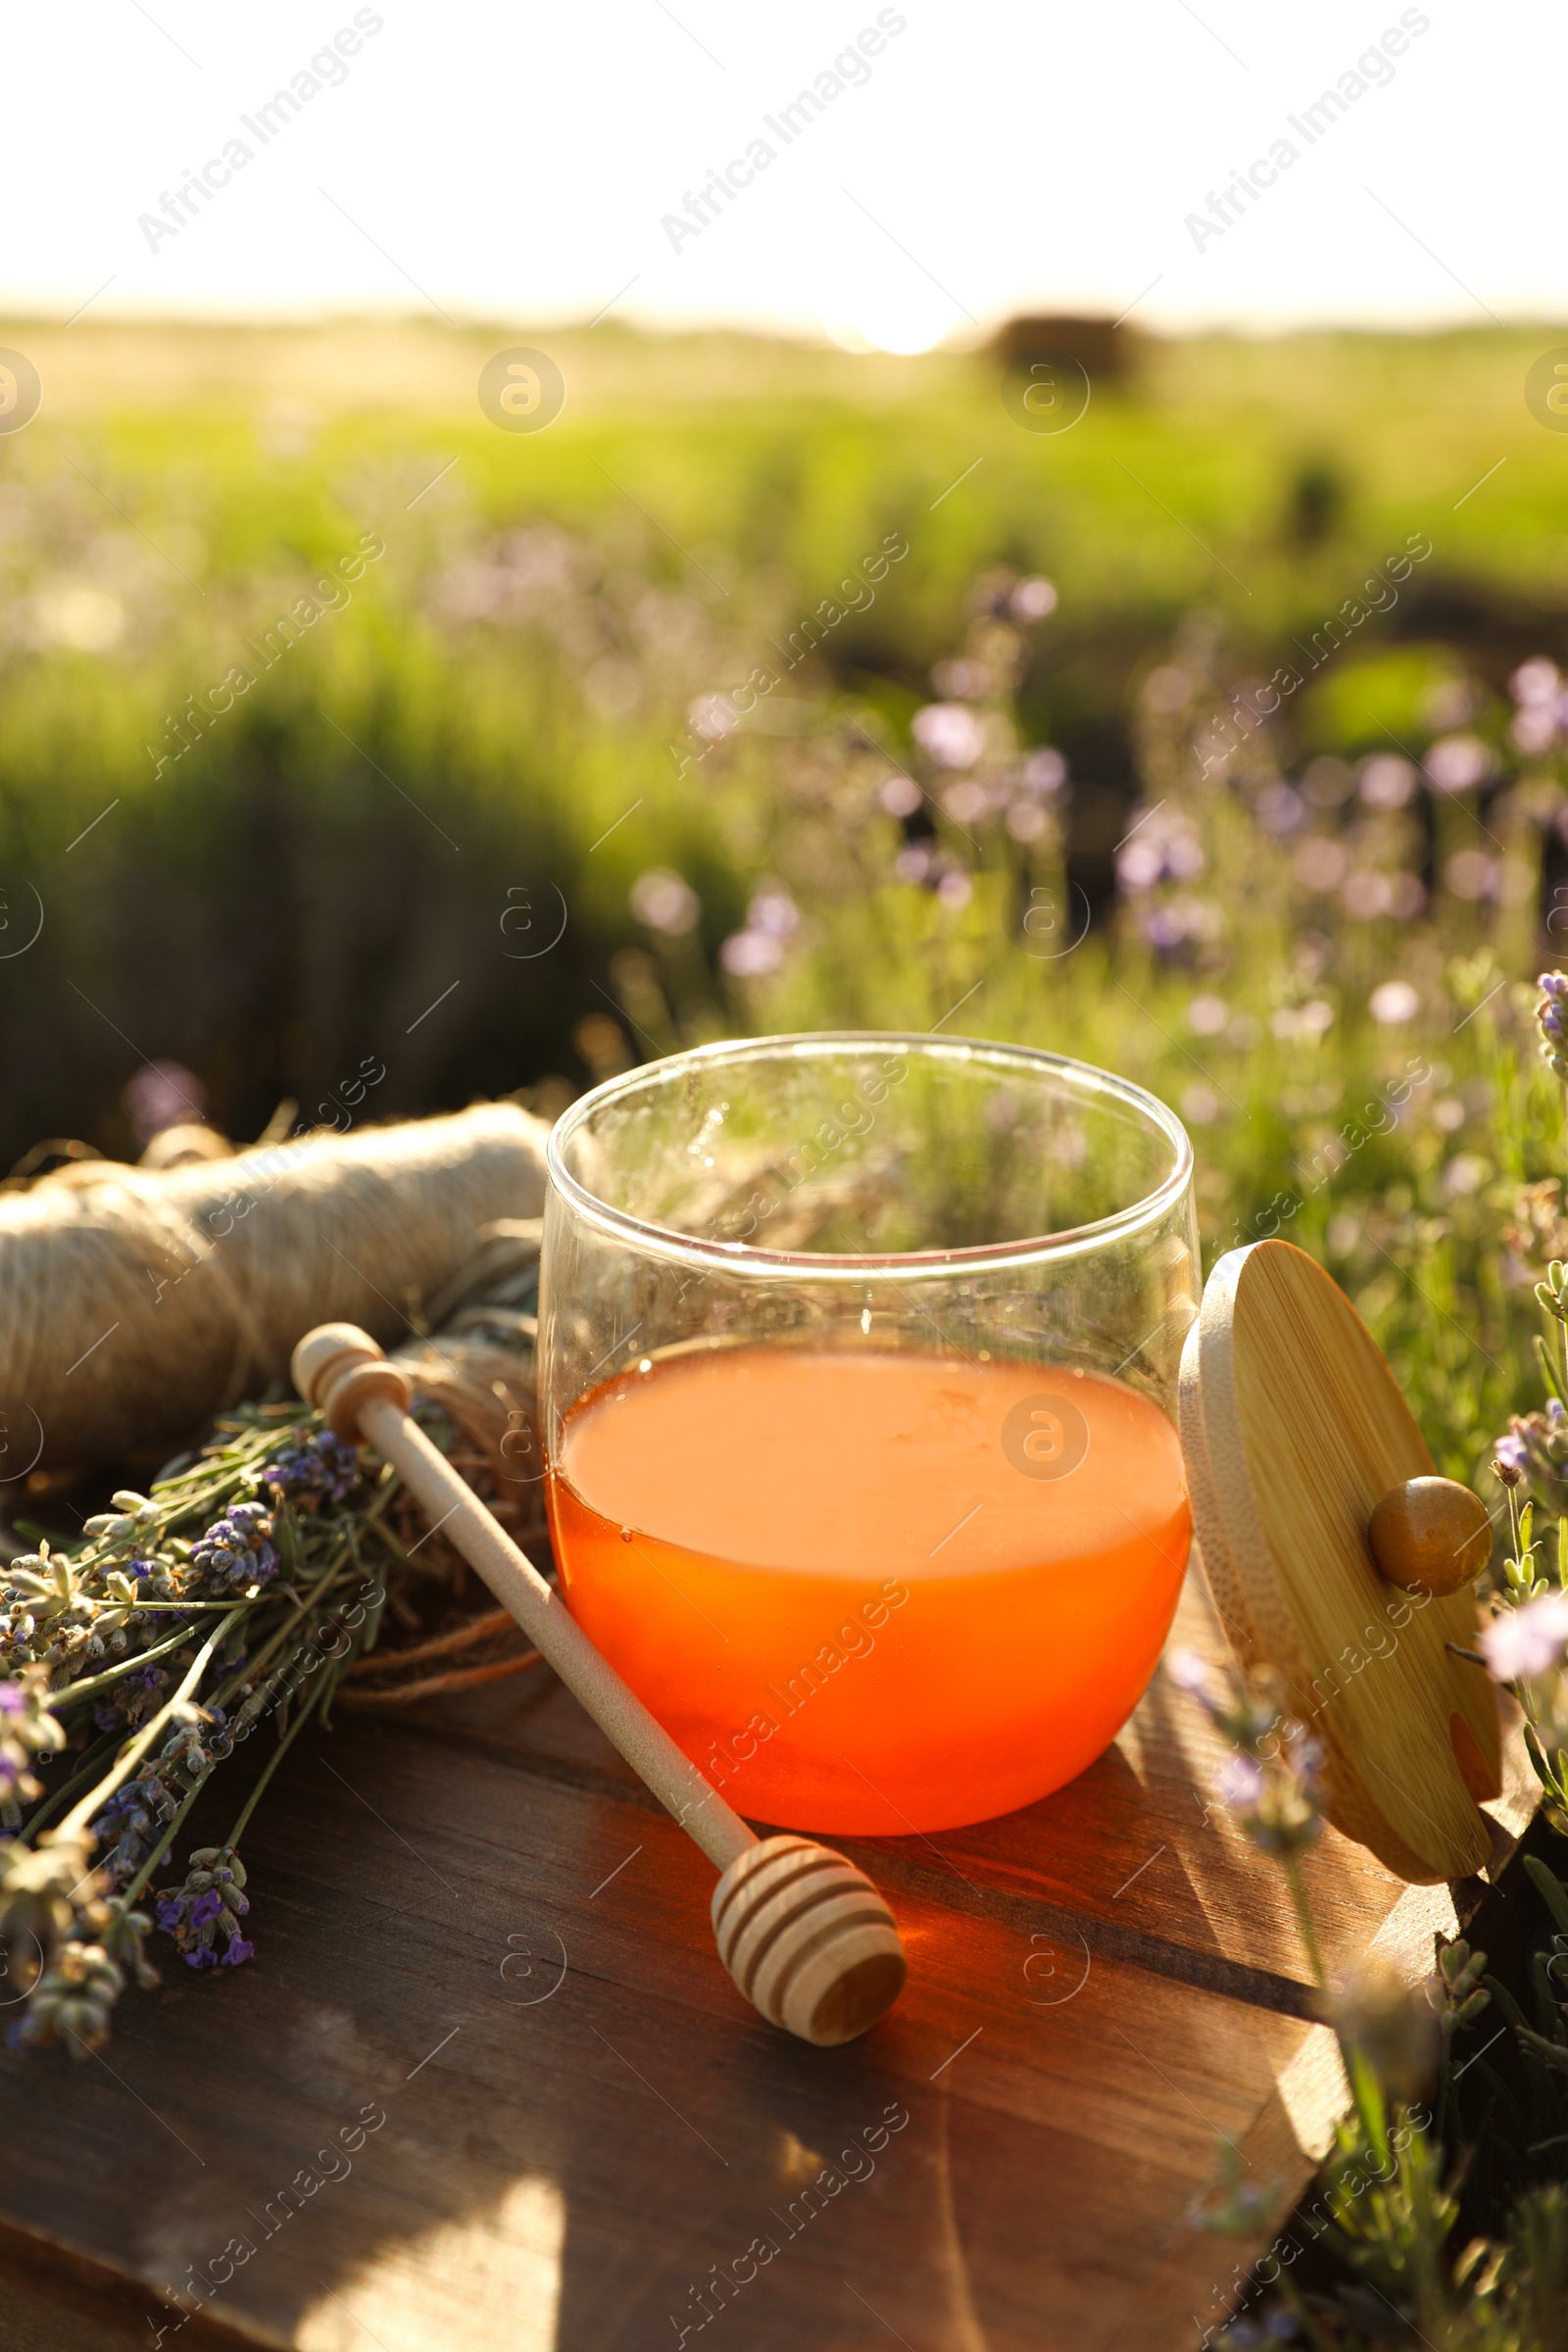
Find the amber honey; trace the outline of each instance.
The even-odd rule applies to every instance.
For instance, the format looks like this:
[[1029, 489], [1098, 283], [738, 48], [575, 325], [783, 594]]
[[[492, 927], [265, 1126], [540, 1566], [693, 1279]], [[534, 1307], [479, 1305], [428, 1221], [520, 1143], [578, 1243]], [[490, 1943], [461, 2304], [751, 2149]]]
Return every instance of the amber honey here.
[[1189, 1550], [1191, 1520], [1178, 1436], [1156, 1404], [1111, 1378], [1062, 1367], [892, 1350], [749, 1346], [649, 1361], [588, 1393], [567, 1414], [548, 1494], [564, 1593], [586, 1632], [674, 1738], [746, 1816], [787, 1828], [899, 1835], [988, 1818], [1033, 1801], [1079, 1774], [1107, 1745], [1147, 1686], [1169, 1627]]

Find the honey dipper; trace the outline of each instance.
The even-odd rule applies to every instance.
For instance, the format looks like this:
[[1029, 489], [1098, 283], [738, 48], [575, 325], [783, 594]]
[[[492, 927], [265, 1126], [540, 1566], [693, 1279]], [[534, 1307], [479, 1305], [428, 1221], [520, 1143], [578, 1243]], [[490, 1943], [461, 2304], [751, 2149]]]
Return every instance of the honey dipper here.
[[364, 1331], [349, 1323], [326, 1323], [310, 1332], [292, 1351], [295, 1388], [350, 1445], [364, 1438], [396, 1469], [434, 1526], [438, 1523], [623, 1757], [721, 1873], [710, 1909], [720, 1957], [739, 1989], [768, 2021], [818, 2046], [836, 2046], [864, 2033], [889, 2011], [903, 1986], [907, 1967], [893, 1914], [871, 1881], [845, 1857], [797, 1834], [757, 1838], [605, 1660], [556, 1593], [409, 1413], [411, 1384]]

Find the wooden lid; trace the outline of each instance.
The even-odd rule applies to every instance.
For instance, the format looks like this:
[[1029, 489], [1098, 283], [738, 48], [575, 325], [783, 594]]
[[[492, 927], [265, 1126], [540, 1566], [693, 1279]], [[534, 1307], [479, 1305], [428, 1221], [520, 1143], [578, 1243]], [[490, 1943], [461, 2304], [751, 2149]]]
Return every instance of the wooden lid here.
[[1179, 1421], [1192, 1496], [1197, 1544], [1235, 1650], [1248, 1664], [1271, 1664], [1285, 1681], [1290, 1708], [1323, 1743], [1331, 1821], [1408, 1882], [1435, 1883], [1475, 1873], [1489, 1858], [1489, 1833], [1475, 1801], [1500, 1794], [1500, 1730], [1495, 1691], [1484, 1668], [1453, 1655], [1446, 1643], [1475, 1647], [1478, 1609], [1472, 1591], [1427, 1599], [1387, 1583], [1374, 1564], [1365, 1530], [1375, 1505], [1396, 1485], [1434, 1472], [1432, 1457], [1385, 1358], [1341, 1288], [1298, 1247], [1272, 1240], [1230, 1252], [1215, 1265], [1183, 1352]]

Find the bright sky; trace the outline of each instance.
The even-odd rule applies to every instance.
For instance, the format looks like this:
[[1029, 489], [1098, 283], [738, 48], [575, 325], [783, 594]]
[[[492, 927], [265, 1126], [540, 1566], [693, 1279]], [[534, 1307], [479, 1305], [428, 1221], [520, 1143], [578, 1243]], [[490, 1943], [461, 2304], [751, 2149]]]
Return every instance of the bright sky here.
[[[458, 0], [277, 0], [264, 11], [179, 0], [79, 0], [8, 12], [7, 226], [0, 300], [11, 312], [272, 315], [438, 307], [456, 318], [586, 321], [610, 304], [631, 323], [721, 321], [836, 333], [905, 350], [974, 336], [1019, 307], [1127, 311], [1152, 326], [1534, 319], [1568, 314], [1559, 179], [1568, 22], [1550, 0], [1402, 8], [1399, 0], [1323, 0], [1309, 11], [1251, 0], [1124, 0], [1099, 7], [1049, 0], [797, 0], [787, 11], [721, 0], [617, 0], [549, 8]], [[1194, 231], [1187, 223], [1259, 158], [1258, 189]], [[211, 197], [178, 200], [188, 172], [208, 168]], [[732, 197], [700, 195], [739, 158]]]

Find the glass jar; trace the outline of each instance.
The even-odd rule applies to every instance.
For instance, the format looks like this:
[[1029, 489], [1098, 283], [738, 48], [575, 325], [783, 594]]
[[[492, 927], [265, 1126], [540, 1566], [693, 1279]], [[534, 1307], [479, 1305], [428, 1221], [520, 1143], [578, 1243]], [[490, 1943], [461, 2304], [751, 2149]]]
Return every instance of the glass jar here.
[[574, 1102], [551, 1135], [540, 1306], [541, 1399], [552, 1536], [567, 1604], [605, 1655], [738, 1811], [783, 1828], [898, 1835], [950, 1827], [1027, 1805], [1081, 1772], [1108, 1744], [1146, 1688], [1168, 1631], [1188, 1556], [1192, 1523], [1174, 1415], [1180, 1351], [1200, 1292], [1190, 1142], [1175, 1115], [1143, 1090], [1087, 1064], [1008, 1045], [859, 1033], [720, 1043], [622, 1074]]

